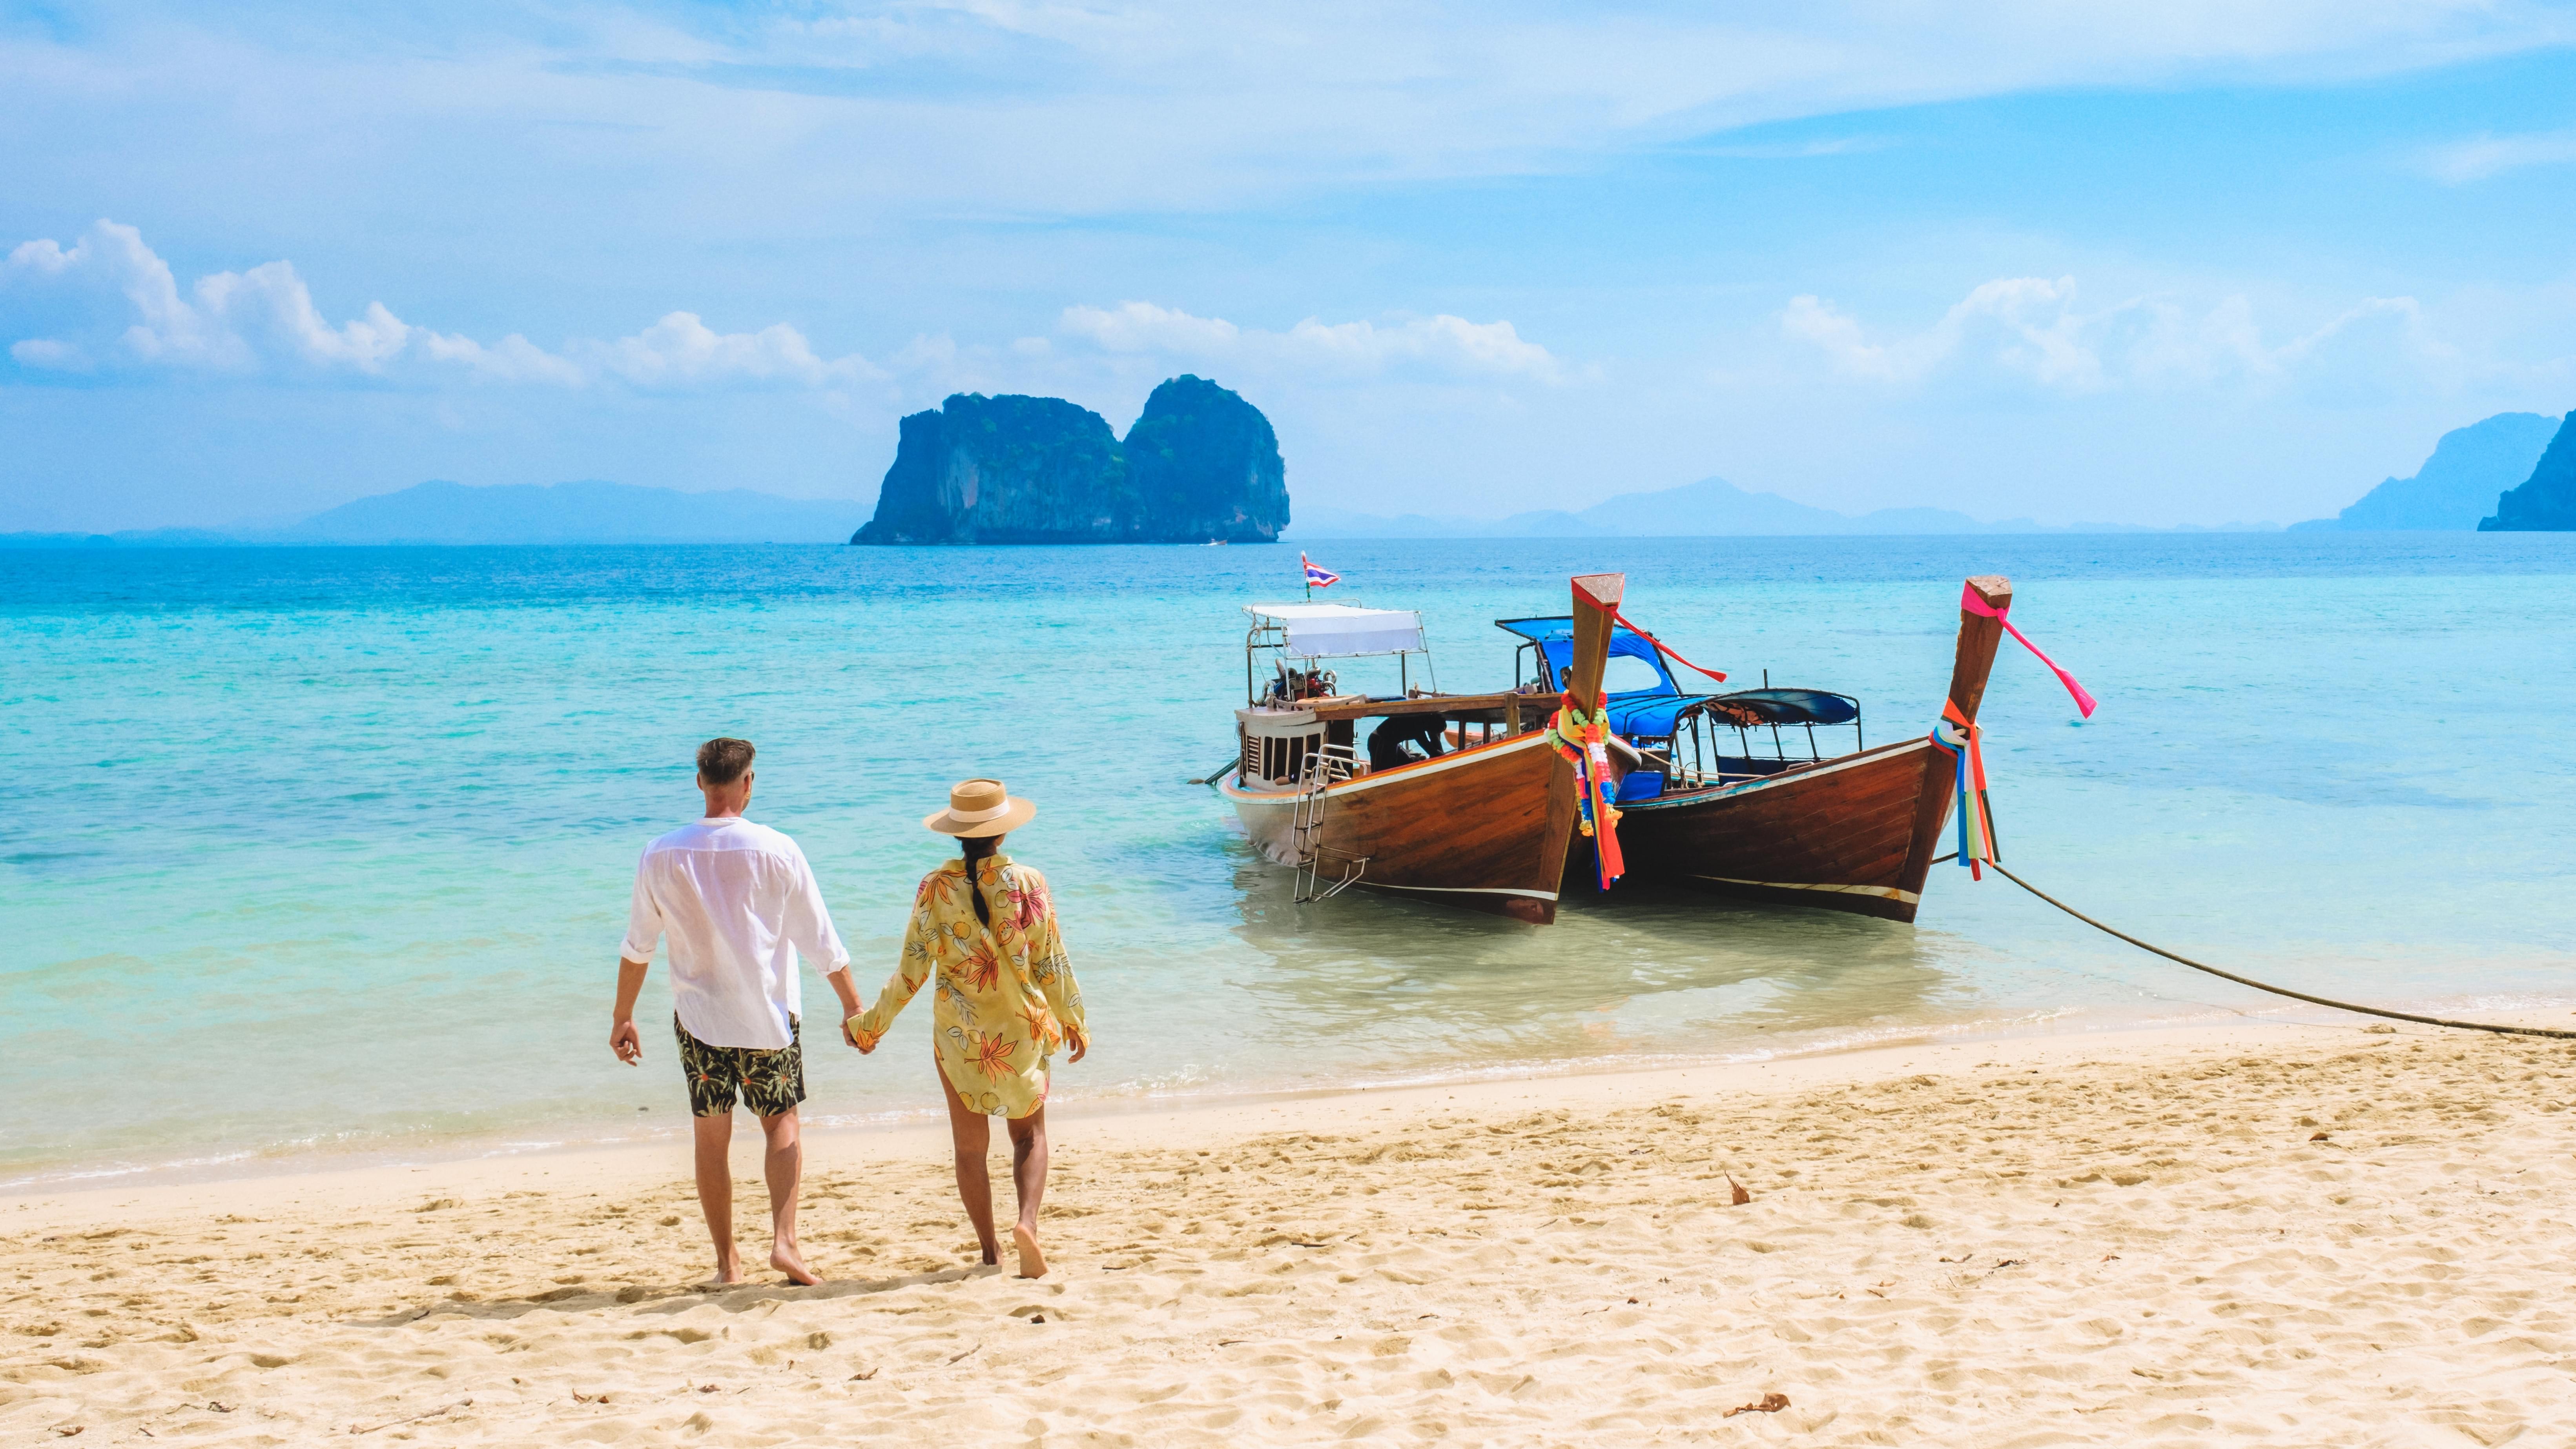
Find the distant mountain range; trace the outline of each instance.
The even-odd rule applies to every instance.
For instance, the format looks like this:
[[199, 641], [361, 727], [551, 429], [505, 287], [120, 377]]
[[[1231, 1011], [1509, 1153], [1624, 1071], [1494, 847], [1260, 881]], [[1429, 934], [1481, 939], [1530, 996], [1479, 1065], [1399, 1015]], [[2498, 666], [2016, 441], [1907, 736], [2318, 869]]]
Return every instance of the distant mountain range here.
[[[1665, 490], [1624, 494], [1580, 511], [1537, 510], [1495, 520], [1413, 514], [1386, 516], [1302, 505], [1282, 537], [1294, 540], [1334, 538], [1664, 536], [1893, 535], [2029, 533], [2111, 533], [2175, 531], [2116, 524], [2075, 524], [2052, 528], [2025, 518], [1988, 522], [1951, 510], [1923, 507], [1883, 509], [1857, 516], [1795, 502], [1773, 493], [1747, 491], [1717, 476]], [[2279, 526], [2269, 523], [2225, 524], [2216, 529], [2185, 528], [2178, 531], [2269, 531]]]
[[[747, 490], [696, 493], [599, 481], [473, 487], [436, 480], [361, 499], [284, 526], [219, 530], [164, 528], [104, 534], [0, 533], [0, 547], [428, 544], [432, 545], [758, 543], [836, 543], [849, 538], [872, 511], [860, 500], [795, 500]], [[2025, 518], [1990, 521], [1939, 508], [1890, 508], [1855, 516], [1745, 489], [1713, 476], [1671, 489], [1623, 494], [1579, 511], [1537, 510], [1499, 519], [1368, 513], [1302, 504], [1278, 537], [1290, 540], [1349, 538], [2011, 534], [2266, 531], [2280, 525], [2254, 522], [2169, 530], [2096, 522], [2047, 527]], [[2415, 476], [2386, 479], [2336, 517], [2291, 525], [2297, 530], [2475, 530], [2510, 490], [2516, 503], [2489, 526], [2501, 529], [2576, 527], [2576, 414], [2566, 421], [2528, 413], [2505, 413], [2445, 434]], [[2562, 444], [2545, 465], [2543, 454], [2563, 428]]]
[[0, 545], [37, 546], [81, 545], [194, 546], [235, 544], [416, 545], [761, 543], [840, 543], [868, 517], [868, 504], [855, 500], [795, 500], [747, 490], [694, 493], [593, 480], [544, 485], [469, 486], [439, 480], [359, 499], [281, 528], [221, 532], [190, 529], [139, 530], [107, 535], [21, 534], [0, 536]]
[[2443, 435], [2417, 474], [2406, 478], [2389, 477], [2333, 519], [2319, 519], [2290, 525], [2299, 531], [2472, 530], [2497, 509], [2499, 496], [2528, 479], [2560, 424], [2559, 420], [2532, 413], [2503, 413]]
[[[1495, 519], [1409, 514], [1387, 516], [1303, 505], [1283, 539], [1451, 537], [1877, 535], [2270, 531], [2281, 526], [2270, 522], [2170, 529], [2096, 522], [2047, 527], [2027, 518], [1990, 521], [1939, 508], [1890, 508], [1855, 516], [1740, 487], [1713, 477], [1662, 491], [1624, 494], [1580, 511], [1536, 511]], [[2497, 509], [2499, 495], [2530, 479], [2561, 420], [2530, 413], [2506, 413], [2445, 434], [2415, 476], [2385, 480], [2336, 517], [2289, 525], [2300, 531], [2476, 530]]]

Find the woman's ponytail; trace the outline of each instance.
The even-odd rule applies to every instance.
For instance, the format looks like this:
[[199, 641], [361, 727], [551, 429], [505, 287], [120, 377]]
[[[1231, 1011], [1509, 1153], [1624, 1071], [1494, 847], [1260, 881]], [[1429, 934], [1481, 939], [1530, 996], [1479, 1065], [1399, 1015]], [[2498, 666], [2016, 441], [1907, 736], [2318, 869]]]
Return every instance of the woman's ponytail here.
[[997, 835], [984, 837], [958, 836], [970, 900], [979, 923], [989, 930], [992, 924], [989, 906], [977, 880], [977, 866], [981, 860], [996, 853], [1002, 837]]

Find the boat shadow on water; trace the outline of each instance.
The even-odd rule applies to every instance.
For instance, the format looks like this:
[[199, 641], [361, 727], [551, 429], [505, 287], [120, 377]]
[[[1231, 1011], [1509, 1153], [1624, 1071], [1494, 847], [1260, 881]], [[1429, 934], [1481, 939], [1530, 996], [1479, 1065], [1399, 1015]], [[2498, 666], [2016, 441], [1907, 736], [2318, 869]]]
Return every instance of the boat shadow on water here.
[[1892, 922], [1834, 911], [1727, 903], [1687, 890], [1623, 889], [1614, 903], [1583, 894], [1568, 899], [1552, 927], [1539, 927], [1411, 897], [1357, 892], [1300, 904], [1294, 879], [1239, 839], [1232, 847], [1239, 938], [1266, 963], [1240, 981], [1246, 991], [1300, 1031], [1400, 1068], [1435, 1039], [1453, 1064], [1460, 1049], [1493, 1065], [1623, 1056], [1725, 1055], [1826, 1045], [1860, 1031], [1900, 1033], [1972, 1012], [1976, 990], [1956, 969], [1958, 944]]

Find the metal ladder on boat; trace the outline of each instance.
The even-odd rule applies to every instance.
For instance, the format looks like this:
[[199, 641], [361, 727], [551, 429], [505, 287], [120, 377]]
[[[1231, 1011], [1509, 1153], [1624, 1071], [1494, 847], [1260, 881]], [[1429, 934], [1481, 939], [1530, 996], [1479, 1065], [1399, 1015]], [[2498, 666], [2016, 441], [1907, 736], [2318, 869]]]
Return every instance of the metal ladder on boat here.
[[[1363, 878], [1369, 858], [1326, 847], [1320, 841], [1331, 785], [1354, 777], [1357, 772], [1355, 752], [1348, 746], [1327, 745], [1307, 755], [1292, 815], [1292, 842], [1298, 875], [1295, 901], [1299, 904], [1331, 899]], [[1322, 879], [1329, 869], [1337, 874], [1330, 882]]]

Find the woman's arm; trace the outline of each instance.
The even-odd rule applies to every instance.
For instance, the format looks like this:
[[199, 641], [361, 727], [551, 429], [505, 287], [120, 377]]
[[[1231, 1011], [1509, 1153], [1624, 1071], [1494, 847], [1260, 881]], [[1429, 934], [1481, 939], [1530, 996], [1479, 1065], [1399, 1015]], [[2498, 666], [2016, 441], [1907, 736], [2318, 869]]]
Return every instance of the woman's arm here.
[[1078, 1062], [1087, 1054], [1088, 1037], [1084, 1003], [1043, 877], [1033, 870], [1023, 888], [1030, 900], [1035, 918], [1028, 933], [1032, 976], [1071, 1049], [1067, 1061]]
[[845, 1038], [863, 1053], [872, 1052], [895, 1018], [924, 985], [935, 968], [925, 943], [934, 926], [931, 920], [926, 886], [917, 896], [897, 966], [874, 1004], [844, 1025]]

